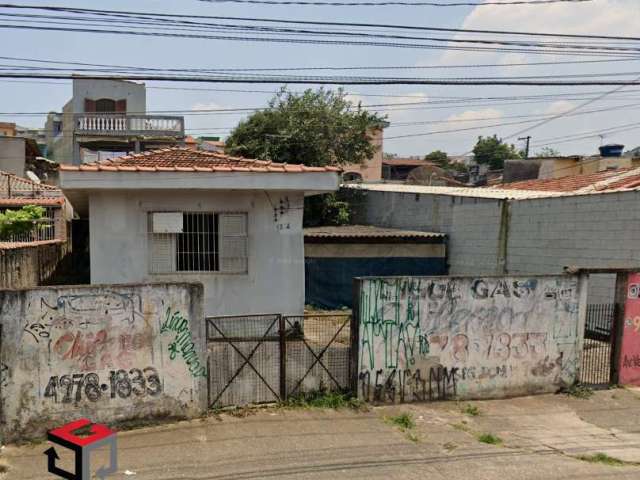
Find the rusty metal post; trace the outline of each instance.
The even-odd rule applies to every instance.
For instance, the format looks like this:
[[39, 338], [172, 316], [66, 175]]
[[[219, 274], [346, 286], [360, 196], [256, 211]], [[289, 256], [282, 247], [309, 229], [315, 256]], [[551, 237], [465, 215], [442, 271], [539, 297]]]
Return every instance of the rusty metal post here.
[[286, 348], [286, 331], [285, 318], [283, 315], [279, 315], [279, 337], [280, 371], [280, 400], [284, 402], [287, 398], [287, 372], [286, 365], [287, 361]]
[[349, 381], [352, 394], [358, 396], [358, 376], [359, 342], [360, 308], [360, 303], [362, 280], [357, 278], [353, 280], [353, 284], [352, 317], [351, 315], [350, 334], [350, 340]]
[[627, 294], [629, 272], [618, 272], [616, 275], [614, 311], [611, 338], [610, 376], [610, 384], [615, 385], [619, 383], [619, 372], [621, 348], [625, 317], [625, 305]]

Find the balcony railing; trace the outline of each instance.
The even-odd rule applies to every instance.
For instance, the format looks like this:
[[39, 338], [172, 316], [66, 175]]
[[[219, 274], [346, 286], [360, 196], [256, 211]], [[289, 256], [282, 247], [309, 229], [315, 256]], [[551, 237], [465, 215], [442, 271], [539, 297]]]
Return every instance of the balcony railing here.
[[86, 135], [123, 136], [134, 136], [138, 135], [147, 136], [184, 136], [184, 118], [173, 116], [139, 115], [104, 114], [81, 114], [76, 116], [75, 125], [75, 133]]

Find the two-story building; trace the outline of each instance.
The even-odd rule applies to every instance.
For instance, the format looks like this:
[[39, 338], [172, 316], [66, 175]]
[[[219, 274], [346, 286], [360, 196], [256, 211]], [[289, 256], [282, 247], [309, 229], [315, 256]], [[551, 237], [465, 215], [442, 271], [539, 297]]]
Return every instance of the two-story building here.
[[73, 82], [73, 95], [63, 108], [61, 113], [49, 113], [46, 123], [47, 146], [50, 158], [60, 163], [76, 165], [130, 153], [182, 145], [184, 138], [184, 118], [180, 116], [146, 115], [146, 84], [119, 80], [102, 80], [75, 78]]

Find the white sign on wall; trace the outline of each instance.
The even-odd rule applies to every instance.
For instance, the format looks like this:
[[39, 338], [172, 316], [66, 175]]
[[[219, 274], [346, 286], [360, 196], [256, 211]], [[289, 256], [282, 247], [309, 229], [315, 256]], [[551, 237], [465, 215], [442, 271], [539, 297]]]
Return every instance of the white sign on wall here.
[[152, 218], [152, 223], [153, 233], [183, 233], [183, 214], [180, 212], [159, 212], [157, 213], [153, 213]]

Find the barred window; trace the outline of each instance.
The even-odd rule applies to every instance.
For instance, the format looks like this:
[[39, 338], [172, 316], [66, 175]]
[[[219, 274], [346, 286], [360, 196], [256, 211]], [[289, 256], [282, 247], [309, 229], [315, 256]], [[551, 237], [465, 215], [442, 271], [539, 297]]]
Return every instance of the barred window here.
[[248, 267], [247, 254], [247, 213], [180, 212], [154, 212], [149, 214], [150, 273], [202, 272], [246, 273]]

